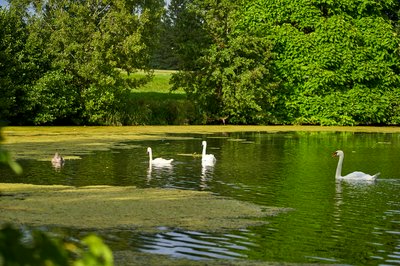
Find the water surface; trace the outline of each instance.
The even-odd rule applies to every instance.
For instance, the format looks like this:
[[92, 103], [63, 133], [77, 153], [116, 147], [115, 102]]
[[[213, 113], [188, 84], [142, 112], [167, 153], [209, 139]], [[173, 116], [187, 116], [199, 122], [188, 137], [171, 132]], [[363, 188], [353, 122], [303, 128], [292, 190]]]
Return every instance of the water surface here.
[[[221, 258], [303, 263], [308, 262], [349, 264], [358, 265], [400, 265], [400, 133], [300, 132], [265, 133], [261, 131], [205, 135], [192, 134], [172, 135], [185, 138], [123, 142], [109, 151], [98, 151], [82, 156], [82, 160], [68, 160], [62, 169], [54, 169], [49, 161], [20, 160], [25, 172], [22, 176], [16, 176], [4, 168], [0, 168], [2, 182], [16, 182], [36, 184], [58, 184], [78, 186], [93, 185], [107, 185], [173, 188], [210, 191], [215, 194], [262, 205], [292, 208], [290, 212], [267, 218], [268, 224], [224, 233], [185, 231], [162, 228], [159, 234], [142, 234], [137, 232], [111, 231], [102, 235], [114, 250], [130, 250], [188, 258], [195, 260]], [[334, 176], [338, 158], [332, 158], [330, 153], [341, 148], [345, 153], [343, 174], [358, 170], [371, 174], [382, 173], [375, 183], [358, 183], [336, 182]], [[153, 157], [175, 158], [171, 168], [148, 168], [147, 146], [153, 147]], [[202, 140], [208, 140], [208, 153], [213, 153], [218, 160], [214, 167], [202, 168], [200, 157]], [[81, 233], [71, 229], [70, 233]]]

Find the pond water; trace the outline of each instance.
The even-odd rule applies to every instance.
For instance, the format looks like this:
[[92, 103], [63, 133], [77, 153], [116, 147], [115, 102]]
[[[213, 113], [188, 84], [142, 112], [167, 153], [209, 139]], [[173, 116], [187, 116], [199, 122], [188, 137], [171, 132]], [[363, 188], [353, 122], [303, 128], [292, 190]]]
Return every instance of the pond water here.
[[[173, 230], [163, 227], [158, 234], [143, 234], [136, 232], [117, 231], [103, 232], [103, 236], [113, 250], [130, 250], [196, 260], [219, 258], [301, 263], [329, 263], [363, 265], [400, 265], [400, 133], [306, 132], [285, 132], [279, 133], [244, 132], [206, 135], [184, 134], [170, 134], [174, 139], [122, 142], [110, 151], [99, 151], [83, 156], [81, 160], [67, 160], [63, 168], [54, 170], [49, 161], [19, 160], [25, 171], [22, 176], [16, 176], [1, 167], [1, 182], [41, 184], [58, 184], [78, 186], [93, 185], [114, 185], [119, 186], [132, 185], [143, 188], [154, 187], [210, 191], [215, 194], [262, 205], [290, 208], [289, 212], [266, 218], [268, 224], [224, 233], [217, 233]], [[334, 178], [337, 162], [330, 154], [339, 148], [345, 151], [343, 174], [359, 170], [370, 174], [381, 173], [376, 182], [337, 182]], [[153, 147], [153, 157], [174, 158], [173, 167], [160, 169], [148, 169], [147, 146]], [[215, 166], [202, 168], [200, 157], [190, 155], [201, 152], [201, 140], [208, 140], [207, 153], [213, 153], [217, 159]], [[74, 234], [83, 233], [72, 230], [66, 233]]]

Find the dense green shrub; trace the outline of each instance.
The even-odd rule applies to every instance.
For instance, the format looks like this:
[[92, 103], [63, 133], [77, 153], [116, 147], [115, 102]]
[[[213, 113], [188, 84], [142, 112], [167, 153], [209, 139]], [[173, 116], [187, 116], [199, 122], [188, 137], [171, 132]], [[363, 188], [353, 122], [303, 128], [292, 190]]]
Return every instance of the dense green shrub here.
[[175, 125], [192, 124], [198, 122], [198, 117], [194, 105], [189, 101], [188, 101], [184, 95], [155, 92], [145, 92], [141, 93], [132, 93], [129, 103], [126, 109], [127, 112], [124, 121], [124, 125]]

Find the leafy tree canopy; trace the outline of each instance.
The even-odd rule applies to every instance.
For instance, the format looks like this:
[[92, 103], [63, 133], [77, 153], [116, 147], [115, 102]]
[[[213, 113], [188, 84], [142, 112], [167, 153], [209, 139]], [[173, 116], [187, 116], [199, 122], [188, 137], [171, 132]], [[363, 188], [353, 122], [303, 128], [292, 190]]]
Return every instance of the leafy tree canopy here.
[[287, 114], [286, 121], [290, 123], [333, 124], [398, 124], [400, 116], [399, 111], [400, 64], [399, 51], [398, 18], [400, 3], [394, 0], [375, 1], [371, 0], [335, 1], [328, 0], [308, 1], [304, 0], [296, 1], [283, 0], [279, 1], [256, 0], [247, 2], [245, 15], [241, 19], [240, 25], [241, 31], [247, 30], [256, 35], [271, 40], [277, 57], [274, 64], [282, 84], [280, 101]]
[[[331, 125], [382, 124], [400, 124], [400, 2], [396, 0], [304, 0], [294, 1], [248, 0], [172, 0], [165, 14], [162, 0], [101, 0], [77, 1], [55, 0], [46, 1], [10, 0], [10, 9], [0, 9], [0, 118], [37, 124], [122, 124], [130, 105], [126, 103], [128, 89], [144, 84], [150, 77], [149, 65], [181, 69], [172, 79], [174, 89], [183, 88], [197, 109], [197, 123], [211, 123], [217, 120], [232, 123], [294, 123]], [[127, 79], [125, 74], [133, 73], [139, 69], [147, 71], [147, 76], [140, 75]], [[158, 53], [152, 53], [158, 44]]]
[[21, 73], [24, 69], [21, 60], [23, 56], [22, 52], [27, 35], [25, 29], [26, 25], [19, 15], [14, 10], [4, 9], [0, 7], [0, 119], [4, 119], [11, 116], [11, 110], [16, 108], [16, 96], [18, 89], [23, 83]]
[[[192, 30], [198, 34], [196, 40], [203, 40], [194, 43], [192, 39], [187, 40], [177, 39], [177, 43], [183, 46], [180, 50], [187, 51], [195, 50], [197, 53], [183, 52], [181, 58], [183, 63], [181, 67], [182, 71], [174, 76], [173, 80], [175, 88], [184, 88], [189, 97], [194, 101], [203, 117], [202, 123], [209, 123], [217, 120], [228, 121], [232, 123], [266, 123], [273, 119], [270, 111], [275, 101], [273, 90], [277, 85], [272, 78], [272, 71], [269, 66], [271, 58], [270, 47], [268, 40], [255, 36], [244, 34], [235, 31], [237, 18], [240, 12], [241, 1], [217, 1], [213, 0], [201, 1], [185, 1], [187, 6], [184, 11], [189, 12], [184, 17], [181, 13], [176, 25], [179, 26], [188, 23], [187, 18], [197, 18], [198, 24], [193, 24]], [[185, 56], [192, 53], [192, 57]]]
[[11, 0], [11, 10], [22, 10], [20, 15], [27, 24], [27, 40], [22, 50], [26, 61], [31, 64], [31, 69], [37, 69], [40, 74], [29, 80], [25, 80], [28, 87], [23, 92], [24, 98], [28, 103], [25, 112], [33, 115], [32, 122], [36, 124], [52, 123], [73, 118], [75, 123], [112, 124], [111, 118], [118, 112], [124, 97], [130, 88], [138, 86], [146, 81], [148, 77], [141, 79], [125, 79], [121, 72], [129, 74], [141, 69], [147, 71], [150, 76], [149, 65], [150, 55], [154, 45], [153, 39], [156, 35], [156, 28], [163, 10], [163, 0], [142, 1], [108, 0], [73, 1], [59, 0], [41, 1]]

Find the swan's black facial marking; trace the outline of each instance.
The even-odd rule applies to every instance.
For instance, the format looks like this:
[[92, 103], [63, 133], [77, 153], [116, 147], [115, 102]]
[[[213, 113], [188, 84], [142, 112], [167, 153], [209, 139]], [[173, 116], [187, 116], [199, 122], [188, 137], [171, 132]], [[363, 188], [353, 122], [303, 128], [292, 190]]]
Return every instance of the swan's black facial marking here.
[[338, 153], [336, 151], [332, 153], [332, 157], [337, 157], [338, 155]]

